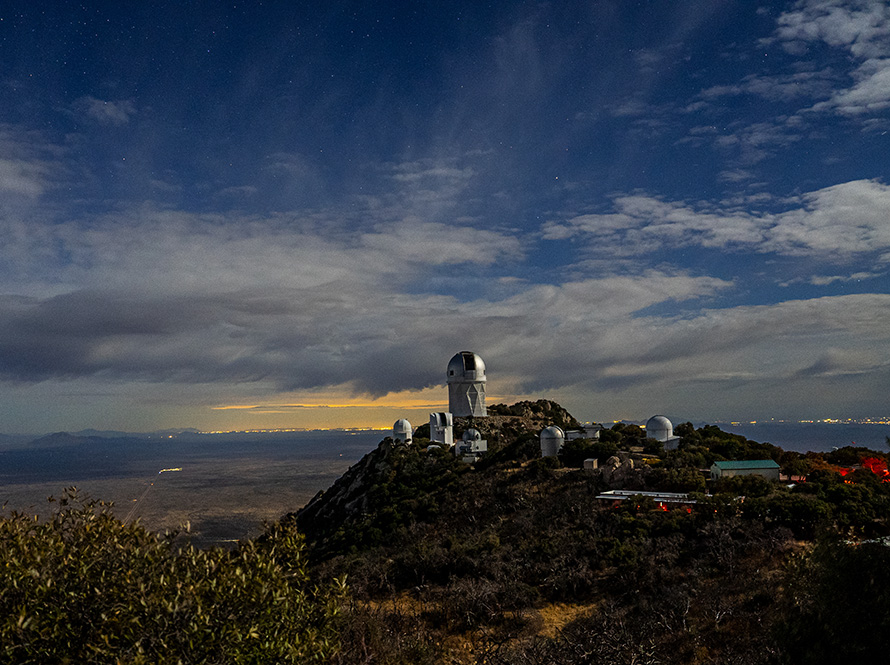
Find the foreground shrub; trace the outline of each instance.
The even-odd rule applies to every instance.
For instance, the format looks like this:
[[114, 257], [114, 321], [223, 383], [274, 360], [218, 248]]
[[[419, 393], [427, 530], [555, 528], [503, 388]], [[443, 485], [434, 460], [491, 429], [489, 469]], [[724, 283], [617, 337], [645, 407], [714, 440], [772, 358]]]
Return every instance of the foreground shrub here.
[[0, 520], [0, 652], [6, 662], [27, 663], [69, 662], [84, 663], [287, 663], [321, 662], [330, 658], [338, 646], [334, 620], [343, 590], [340, 580], [321, 588], [312, 584], [305, 567], [302, 537], [290, 528], [276, 524], [261, 541], [246, 541], [233, 551], [196, 549], [187, 543], [176, 543], [173, 533], [159, 539], [137, 524], [122, 524], [102, 504], [79, 502], [73, 492], [60, 501], [59, 510], [45, 521], [16, 512]]
[[890, 549], [882, 542], [868, 542], [857, 545], [848, 542], [821, 542], [810, 554], [798, 560], [791, 571], [787, 596], [783, 601], [786, 607], [777, 635], [786, 648], [785, 663], [815, 665], [839, 663], [878, 663], [887, 661], [886, 637], [890, 628]]

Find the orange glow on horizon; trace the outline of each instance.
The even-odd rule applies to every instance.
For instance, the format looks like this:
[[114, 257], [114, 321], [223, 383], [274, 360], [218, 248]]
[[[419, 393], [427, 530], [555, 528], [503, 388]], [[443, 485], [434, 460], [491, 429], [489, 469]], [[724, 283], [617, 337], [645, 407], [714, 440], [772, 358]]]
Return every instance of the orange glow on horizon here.
[[403, 408], [407, 409], [428, 408], [447, 408], [447, 402], [429, 403], [418, 401], [416, 403], [405, 402], [391, 403], [348, 403], [336, 404], [318, 403], [293, 403], [275, 404], [227, 405], [210, 407], [214, 410], [237, 410], [280, 409], [280, 411], [269, 411], [285, 413], [293, 409], [318, 409], [373, 408]]
[[[419, 421], [414, 425], [425, 423], [429, 412], [448, 410], [447, 391], [444, 386], [436, 386], [417, 391], [404, 391], [377, 398], [356, 395], [346, 387], [333, 389], [320, 393], [291, 393], [267, 400], [254, 398], [249, 402], [239, 403], [235, 400], [206, 407], [211, 414], [203, 426], [214, 431], [305, 429], [389, 429], [392, 422], [399, 418]], [[488, 394], [486, 401], [490, 404], [502, 402], [513, 403], [525, 396]]]

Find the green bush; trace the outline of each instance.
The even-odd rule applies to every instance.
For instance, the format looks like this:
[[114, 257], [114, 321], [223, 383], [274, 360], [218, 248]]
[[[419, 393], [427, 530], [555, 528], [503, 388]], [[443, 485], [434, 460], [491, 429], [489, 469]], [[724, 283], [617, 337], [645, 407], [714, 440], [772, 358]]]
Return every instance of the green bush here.
[[887, 661], [886, 636], [890, 627], [890, 549], [883, 544], [869, 543], [854, 545], [842, 542], [825, 542], [818, 545], [810, 555], [799, 560], [786, 584], [787, 597], [783, 599], [786, 607], [776, 634], [785, 651], [787, 663], [830, 664], [843, 662], [856, 663], [878, 663]]
[[723, 493], [727, 493], [740, 496], [753, 497], [765, 497], [773, 491], [777, 484], [757, 474], [751, 474], [728, 477], [723, 477], [717, 480], [713, 488], [714, 494]]
[[831, 505], [811, 495], [802, 493], [787, 492], [776, 492], [768, 496], [747, 499], [743, 506], [743, 514], [749, 518], [763, 521], [790, 528], [799, 538], [813, 538], [820, 528], [829, 525], [832, 511]]
[[302, 537], [291, 528], [276, 524], [261, 541], [245, 541], [236, 550], [199, 550], [176, 539], [174, 533], [158, 538], [137, 524], [122, 524], [103, 504], [80, 502], [70, 490], [56, 512], [44, 521], [15, 512], [0, 521], [0, 652], [8, 663], [298, 663], [327, 661], [336, 651], [338, 642], [334, 621], [345, 585], [339, 580], [321, 588], [311, 582], [305, 566]]
[[706, 482], [704, 476], [695, 468], [682, 467], [678, 468], [654, 468], [650, 474], [647, 483], [653, 489], [668, 492], [706, 492]]
[[566, 467], [582, 468], [584, 460], [590, 458], [596, 458], [602, 463], [606, 461], [609, 457], [616, 455], [619, 447], [616, 443], [585, 439], [578, 439], [565, 442], [562, 447], [559, 453], [559, 458]]

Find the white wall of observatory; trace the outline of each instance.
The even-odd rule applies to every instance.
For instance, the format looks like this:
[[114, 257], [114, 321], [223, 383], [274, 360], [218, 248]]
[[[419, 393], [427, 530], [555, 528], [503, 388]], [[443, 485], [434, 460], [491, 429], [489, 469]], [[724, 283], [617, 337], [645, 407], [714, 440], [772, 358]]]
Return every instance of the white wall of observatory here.
[[449, 394], [449, 410], [456, 417], [487, 417], [487, 409], [485, 403], [485, 364], [477, 354], [470, 352], [459, 352], [449, 362], [446, 374]]

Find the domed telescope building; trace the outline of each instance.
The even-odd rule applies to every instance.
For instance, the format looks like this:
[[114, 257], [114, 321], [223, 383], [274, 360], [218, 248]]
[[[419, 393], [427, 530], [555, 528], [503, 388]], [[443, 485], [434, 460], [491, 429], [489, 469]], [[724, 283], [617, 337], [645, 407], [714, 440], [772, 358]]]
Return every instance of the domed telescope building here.
[[487, 451], [487, 440], [482, 439], [481, 433], [472, 427], [464, 431], [460, 442], [455, 445], [454, 450], [455, 456], [462, 458], [464, 462], [473, 463]]
[[673, 435], [673, 426], [670, 420], [666, 417], [662, 415], [657, 415], [650, 418], [645, 425], [646, 437], [662, 442], [666, 450], [676, 449], [679, 442], [680, 437]]
[[447, 380], [449, 396], [449, 411], [456, 417], [487, 417], [487, 411], [485, 403], [485, 364], [479, 355], [468, 351], [463, 351], [454, 355], [448, 364], [447, 371]]
[[394, 441], [400, 441], [403, 443], [411, 443], [413, 430], [409, 421], [405, 419], [399, 419], [394, 424], [392, 430], [392, 437]]
[[551, 425], [541, 431], [539, 435], [541, 452], [542, 457], [554, 457], [558, 455], [565, 441], [565, 434], [563, 429], [555, 425]]

